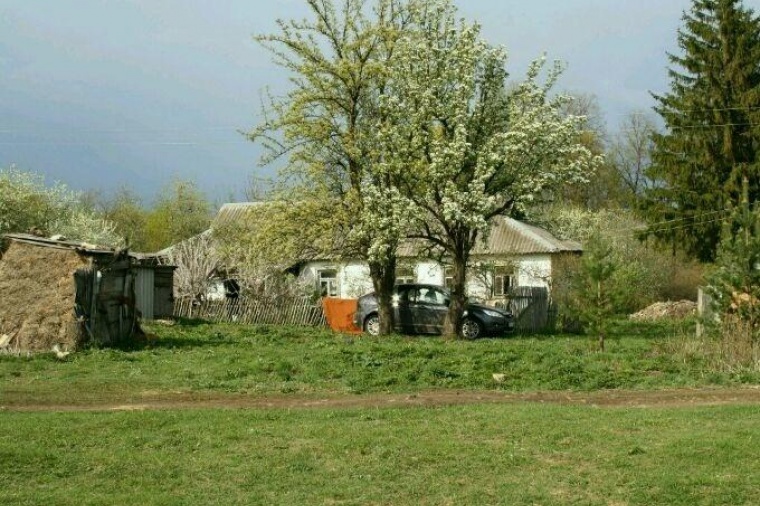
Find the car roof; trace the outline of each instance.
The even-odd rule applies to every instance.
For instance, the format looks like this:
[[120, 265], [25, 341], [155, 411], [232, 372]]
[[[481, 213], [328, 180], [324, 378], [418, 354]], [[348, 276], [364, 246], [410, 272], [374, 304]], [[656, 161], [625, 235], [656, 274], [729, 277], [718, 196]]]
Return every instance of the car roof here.
[[404, 284], [399, 284], [395, 285], [396, 288], [405, 287], [414, 287], [421, 288], [419, 287], [431, 288], [435, 288], [440, 289], [444, 291], [447, 291], [446, 287], [440, 285], [423, 283], [402, 283]]

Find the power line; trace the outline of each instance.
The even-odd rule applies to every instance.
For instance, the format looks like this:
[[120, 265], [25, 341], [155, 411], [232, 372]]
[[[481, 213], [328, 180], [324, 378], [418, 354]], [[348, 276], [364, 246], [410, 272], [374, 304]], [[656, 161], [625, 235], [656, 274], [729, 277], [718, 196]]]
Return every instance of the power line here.
[[[628, 228], [621, 228], [609, 230], [615, 235], [620, 236], [634, 232], [657, 232], [669, 230], [675, 230], [688, 227], [697, 224], [702, 224], [723, 221], [729, 217], [724, 216], [705, 221], [702, 219], [716, 215], [731, 213], [729, 209], [704, 212], [688, 217], [676, 218], [648, 224], [635, 226]], [[665, 225], [678, 224], [683, 222], [692, 222], [674, 227], [662, 227]]]
[[652, 230], [645, 230], [645, 232], [656, 233], [669, 231], [678, 230], [689, 228], [693, 226], [700, 225], [704, 225], [713, 223], [722, 222], [730, 218], [731, 217], [725, 217], [716, 219], [704, 221], [697, 221], [690, 223], [686, 223], [680, 226], [668, 227], [661, 228]]

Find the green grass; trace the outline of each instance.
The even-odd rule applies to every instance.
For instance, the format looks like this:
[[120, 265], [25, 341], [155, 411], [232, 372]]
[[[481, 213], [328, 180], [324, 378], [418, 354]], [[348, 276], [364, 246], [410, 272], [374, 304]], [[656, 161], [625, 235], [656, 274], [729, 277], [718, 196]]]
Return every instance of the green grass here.
[[[411, 392], [429, 389], [455, 389], [527, 391], [548, 390], [642, 389], [760, 383], [760, 373], [715, 371], [701, 355], [673, 353], [668, 343], [683, 332], [674, 324], [637, 324], [621, 321], [610, 334], [604, 352], [599, 352], [595, 341], [585, 336], [521, 336], [473, 341], [447, 341], [437, 337], [399, 337], [374, 338], [337, 335], [324, 330], [281, 327], [220, 325], [191, 322], [180, 325], [151, 327], [159, 337], [153, 345], [131, 350], [93, 349], [74, 354], [62, 362], [47, 354], [29, 357], [0, 356], [0, 406], [21, 403], [86, 403], [94, 401], [131, 401], [168, 392], [193, 393], [204, 392], [258, 394], [297, 393], [308, 395], [384, 392]], [[495, 384], [492, 374], [505, 373], [505, 382]]]
[[[689, 406], [687, 401], [675, 408], [606, 408], [520, 402], [427, 408], [195, 409], [134, 411], [26, 412], [0, 411], [0, 505], [339, 504], [410, 504], [760, 505], [760, 461], [757, 457], [760, 409], [755, 405]], [[367, 338], [337, 335], [323, 330], [258, 326], [211, 325], [200, 322], [186, 322], [172, 327], [151, 326], [158, 339], [150, 345], [133, 349], [90, 349], [60, 361], [49, 354], [26, 357], [0, 356], [0, 406], [115, 404], [189, 394], [224, 398], [227, 393], [255, 398], [267, 395], [338, 396], [377, 392], [410, 393], [433, 389], [536, 391], [545, 390], [649, 389], [760, 383], [757, 372], [716, 369], [710, 359], [684, 345], [689, 334], [677, 324], [617, 323], [601, 353], [594, 340], [583, 336], [518, 336], [469, 342], [416, 337]], [[492, 373], [505, 373], [504, 383], [494, 383]]]
[[650, 409], [603, 409], [588, 407], [515, 403], [464, 407], [330, 410], [219, 410], [74, 413], [3, 413], [0, 417], [0, 505], [222, 504], [229, 505], [358, 504], [429, 505], [435, 504], [646, 505], [760, 505], [758, 442], [760, 435], [757, 406]]

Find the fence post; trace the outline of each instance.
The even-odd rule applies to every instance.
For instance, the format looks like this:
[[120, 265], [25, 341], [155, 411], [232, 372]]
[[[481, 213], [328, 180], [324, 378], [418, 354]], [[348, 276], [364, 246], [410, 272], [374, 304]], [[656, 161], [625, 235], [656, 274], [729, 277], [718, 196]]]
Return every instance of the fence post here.
[[703, 322], [712, 317], [712, 299], [710, 295], [706, 293], [704, 287], [698, 287], [698, 299], [697, 303], [698, 315], [699, 317], [696, 326], [696, 334], [697, 338], [701, 338], [704, 333], [704, 326]]

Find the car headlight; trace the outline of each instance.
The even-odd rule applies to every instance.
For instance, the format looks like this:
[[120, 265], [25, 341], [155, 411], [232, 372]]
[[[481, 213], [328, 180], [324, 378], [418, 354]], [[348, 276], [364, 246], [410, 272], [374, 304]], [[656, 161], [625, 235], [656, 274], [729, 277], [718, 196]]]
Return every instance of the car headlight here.
[[494, 318], [504, 318], [504, 314], [500, 312], [495, 311], [486, 309], [483, 309], [483, 312], [488, 316]]

